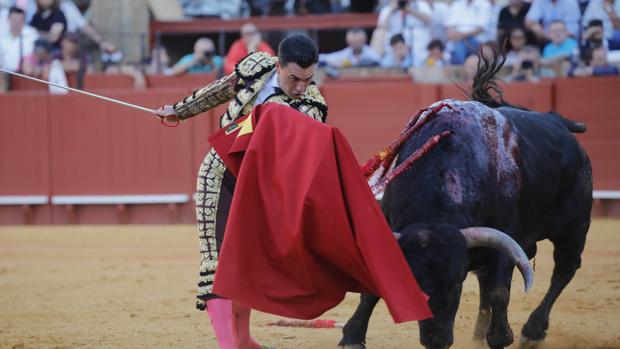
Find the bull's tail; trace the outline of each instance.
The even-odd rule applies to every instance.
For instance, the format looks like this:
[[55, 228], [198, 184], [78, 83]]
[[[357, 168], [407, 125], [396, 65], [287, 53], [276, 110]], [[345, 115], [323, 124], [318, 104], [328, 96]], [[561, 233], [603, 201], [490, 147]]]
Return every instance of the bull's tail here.
[[520, 108], [510, 104], [503, 99], [503, 92], [497, 83], [497, 74], [503, 66], [507, 56], [495, 52], [492, 59], [488, 58], [480, 52], [478, 54], [479, 61], [478, 59], [477, 71], [474, 77], [470, 97], [471, 100], [479, 102], [493, 108], [505, 106]]
[[[478, 56], [479, 60], [470, 95], [470, 99], [486, 105], [492, 108], [496, 108], [504, 106], [527, 110], [526, 108], [513, 105], [503, 99], [503, 92], [497, 83], [497, 74], [503, 66], [507, 56], [495, 52], [492, 59], [486, 57], [479, 51]], [[574, 133], [582, 133], [586, 132], [587, 128], [585, 124], [574, 121], [564, 117], [552, 111], [550, 114], [556, 115], [567, 129]]]
[[585, 123], [581, 123], [567, 118], [557, 113], [552, 113], [558, 117], [566, 128], [573, 133], [584, 133], [587, 131], [587, 127]]

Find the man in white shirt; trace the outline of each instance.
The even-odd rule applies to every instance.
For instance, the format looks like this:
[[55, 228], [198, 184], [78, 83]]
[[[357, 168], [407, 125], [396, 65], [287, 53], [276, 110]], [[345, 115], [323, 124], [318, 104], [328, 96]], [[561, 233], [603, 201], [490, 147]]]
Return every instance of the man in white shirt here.
[[452, 64], [463, 64], [468, 56], [476, 53], [479, 45], [489, 39], [486, 32], [490, 25], [492, 13], [492, 4], [487, 0], [457, 0], [452, 3], [448, 17], [446, 22], [448, 39], [451, 46], [452, 56]]
[[11, 71], [19, 71], [21, 66], [22, 59], [27, 56], [33, 54], [34, 42], [38, 39], [39, 35], [35, 29], [25, 24], [25, 14], [22, 9], [15, 7], [9, 8], [8, 23], [8, 30], [0, 34], [0, 54], [2, 59], [0, 60], [2, 68]]
[[365, 31], [361, 29], [352, 29], [347, 32], [346, 39], [348, 47], [342, 50], [330, 53], [319, 55], [319, 63], [328, 65], [335, 68], [358, 67], [379, 66], [380, 58], [367, 44], [367, 37]]
[[400, 34], [404, 37], [406, 45], [411, 48], [413, 63], [417, 66], [422, 65], [426, 54], [426, 47], [433, 38], [443, 38], [443, 24], [449, 12], [449, 7], [446, 3], [429, 0], [414, 0], [398, 1], [392, 0], [389, 4], [383, 7], [380, 11], [376, 31], [384, 31], [386, 40], [383, 48], [388, 54], [390, 50], [390, 39], [395, 35]]

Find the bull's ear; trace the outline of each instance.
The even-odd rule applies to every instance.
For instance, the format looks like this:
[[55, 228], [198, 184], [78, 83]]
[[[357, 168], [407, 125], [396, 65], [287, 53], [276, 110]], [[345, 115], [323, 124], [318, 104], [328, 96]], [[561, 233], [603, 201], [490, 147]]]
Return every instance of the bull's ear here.
[[397, 232], [393, 232], [393, 234], [396, 240], [399, 240], [401, 237], [401, 233]]

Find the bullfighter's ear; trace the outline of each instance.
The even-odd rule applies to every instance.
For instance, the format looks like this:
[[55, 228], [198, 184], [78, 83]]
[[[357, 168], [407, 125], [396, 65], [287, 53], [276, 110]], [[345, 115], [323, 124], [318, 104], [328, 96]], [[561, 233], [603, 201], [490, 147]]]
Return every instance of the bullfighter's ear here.
[[395, 232], [393, 232], [393, 234], [396, 240], [399, 240], [401, 237], [401, 233]]

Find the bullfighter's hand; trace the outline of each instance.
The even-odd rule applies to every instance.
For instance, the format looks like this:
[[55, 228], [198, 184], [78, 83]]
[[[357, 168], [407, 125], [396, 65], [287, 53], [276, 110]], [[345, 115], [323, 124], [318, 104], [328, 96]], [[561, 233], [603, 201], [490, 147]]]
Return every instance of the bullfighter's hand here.
[[178, 120], [178, 116], [176, 116], [174, 109], [172, 105], [164, 105], [158, 109], [154, 110], [154, 114], [161, 119], [165, 119], [167, 122], [172, 123], [176, 123]]

